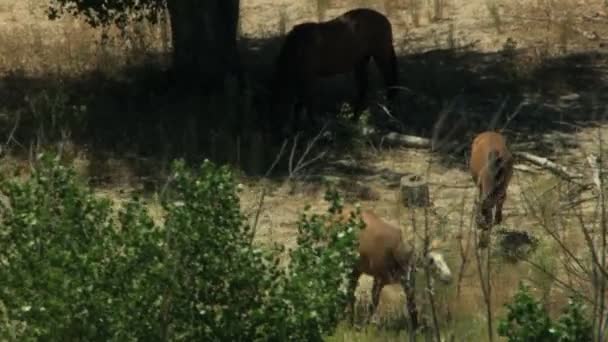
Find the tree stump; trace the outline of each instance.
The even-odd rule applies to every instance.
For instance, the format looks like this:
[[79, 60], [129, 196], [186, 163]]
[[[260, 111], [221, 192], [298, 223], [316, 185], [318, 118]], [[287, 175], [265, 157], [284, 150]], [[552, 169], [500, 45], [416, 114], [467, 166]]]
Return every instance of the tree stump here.
[[412, 208], [417, 207], [428, 207], [430, 203], [429, 189], [428, 185], [420, 176], [414, 175], [409, 175], [401, 178], [400, 185], [400, 189], [401, 201], [404, 207]]

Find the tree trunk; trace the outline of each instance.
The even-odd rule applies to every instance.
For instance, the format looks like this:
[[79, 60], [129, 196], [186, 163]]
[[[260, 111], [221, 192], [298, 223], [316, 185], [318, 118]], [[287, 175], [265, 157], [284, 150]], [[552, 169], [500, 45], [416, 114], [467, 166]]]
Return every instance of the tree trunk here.
[[222, 86], [225, 78], [230, 74], [240, 77], [240, 72], [237, 48], [237, 38], [239, 11], [239, 0], [167, 0], [167, 6], [171, 22], [173, 50], [172, 67], [181, 84], [199, 84], [206, 88], [217, 89]]

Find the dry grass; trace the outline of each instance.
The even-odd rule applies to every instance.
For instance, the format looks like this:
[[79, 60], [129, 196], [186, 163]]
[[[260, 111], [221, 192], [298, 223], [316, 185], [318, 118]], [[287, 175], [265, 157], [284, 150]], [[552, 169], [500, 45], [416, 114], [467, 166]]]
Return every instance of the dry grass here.
[[18, 2], [3, 0], [0, 4], [0, 37], [1, 74], [18, 71], [30, 76], [37, 76], [49, 74], [76, 75], [95, 70], [114, 71], [126, 65], [144, 62], [150, 56], [167, 53], [167, 27], [143, 23], [131, 26], [123, 39], [116, 28], [110, 28], [105, 33], [89, 27], [79, 19], [69, 17], [53, 22], [46, 19], [44, 2], [31, 0]]
[[[557, 186], [564, 182], [545, 172], [533, 175], [516, 170], [505, 209], [505, 227], [526, 231], [540, 239], [540, 246], [531, 257], [531, 261], [544, 267], [560, 279], [567, 279], [568, 275], [556, 257], [560, 255], [560, 251], [541, 226], [545, 222], [549, 224], [558, 217], [566, 227], [565, 239], [570, 250], [580, 250], [583, 245], [582, 237], [576, 226], [574, 213], [557, 212], [560, 204], [560, 191]], [[460, 217], [458, 202], [464, 197], [472, 199], [475, 191], [467, 171], [453, 169], [447, 170], [437, 165], [432, 175], [431, 193], [436, 214], [431, 216], [432, 226], [436, 228], [435, 235], [443, 238], [446, 244], [444, 250], [453, 271], [457, 271], [461, 262], [455, 237]], [[483, 311], [484, 301], [481, 295], [475, 264], [469, 261], [464, 270], [461, 294], [456, 296], [455, 284], [447, 288], [438, 285], [438, 306], [444, 334], [453, 334], [459, 340], [464, 337], [485, 339], [487, 336]], [[568, 292], [561, 287], [554, 280], [526, 262], [513, 263], [496, 254], [493, 258], [492, 287], [492, 308], [495, 318], [500, 318], [504, 313], [504, 304], [510, 301], [520, 281], [531, 283], [535, 294], [541, 298], [552, 315], [557, 315], [566, 302]], [[267, 199], [265, 223], [261, 224], [260, 238], [293, 243], [296, 212], [307, 202], [316, 210], [323, 211], [322, 193], [302, 195], [295, 198], [289, 196], [286, 189], [279, 187]], [[403, 334], [390, 328], [405, 321], [404, 312], [405, 298], [399, 286], [387, 286], [382, 293], [376, 319], [381, 323], [379, 329], [371, 326], [355, 332], [346, 326], [341, 327], [330, 340], [335, 341], [351, 340], [362, 341], [379, 339], [388, 340], [403, 338]], [[362, 201], [362, 206], [375, 210], [383, 217], [392, 222], [401, 222], [405, 230], [410, 230], [408, 209], [398, 209], [395, 190], [378, 180], [365, 183], [380, 193], [380, 201]], [[428, 157], [425, 153], [409, 150], [393, 150], [367, 156], [367, 163], [375, 167], [388, 166], [395, 170], [422, 171], [427, 167]], [[369, 301], [372, 279], [363, 275], [356, 295], [362, 307]], [[469, 226], [470, 214], [473, 200], [465, 202], [465, 227]], [[564, 151], [561, 163], [580, 151]], [[251, 203], [254, 197], [246, 194], [243, 198], [244, 203]], [[535, 195], [528, 203], [522, 198], [522, 194]], [[419, 306], [429, 308], [424, 298], [419, 298]], [[585, 205], [585, 215], [592, 216], [591, 208]], [[471, 184], [470, 188], [463, 189], [461, 184]]]

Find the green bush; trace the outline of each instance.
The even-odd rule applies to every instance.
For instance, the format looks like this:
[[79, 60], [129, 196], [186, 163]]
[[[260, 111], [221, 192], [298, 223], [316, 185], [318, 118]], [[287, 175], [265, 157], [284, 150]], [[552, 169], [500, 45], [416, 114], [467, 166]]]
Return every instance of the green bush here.
[[2, 225], [0, 229], [0, 300], [4, 305], [6, 318], [0, 327], [6, 338], [21, 340], [62, 340], [121, 339], [136, 336], [152, 337], [158, 329], [156, 302], [160, 296], [164, 272], [163, 267], [164, 257], [160, 242], [165, 237], [149, 217], [142, 203], [134, 199], [116, 215], [109, 200], [100, 198], [77, 179], [73, 170], [60, 165], [57, 159], [44, 155], [30, 179], [24, 182], [6, 179], [0, 184], [0, 188], [5, 199], [0, 206]]
[[528, 287], [521, 282], [519, 289], [512, 302], [507, 304], [508, 312], [507, 316], [499, 321], [498, 332], [499, 336], [507, 337], [510, 342], [536, 341], [540, 342], [545, 341], [557, 341], [561, 342], [582, 341], [592, 341], [592, 325], [584, 315], [584, 307], [579, 299], [571, 298], [564, 310], [559, 318], [557, 323], [552, 321], [547, 312], [538, 300], [532, 296]]
[[[332, 333], [348, 300], [347, 285], [358, 254], [357, 249], [356, 230], [363, 228], [363, 222], [354, 215], [346, 222], [334, 222], [333, 217], [341, 212], [341, 200], [335, 192], [328, 192], [326, 199], [332, 204], [327, 215], [302, 215], [298, 223], [298, 248], [290, 252], [290, 263], [286, 275], [281, 282], [278, 293], [274, 298], [284, 301], [282, 316], [288, 318], [273, 328], [281, 327], [281, 335], [275, 336], [282, 341], [286, 340], [315, 341], [321, 340], [323, 335]], [[333, 221], [333, 227], [327, 228], [328, 221]], [[321, 241], [327, 241], [327, 245], [320, 244]]]
[[326, 229], [328, 219], [340, 210], [339, 198], [332, 194], [330, 212], [324, 215], [302, 215], [298, 223], [298, 245], [291, 253], [287, 267], [279, 267], [280, 249], [256, 247], [252, 243], [251, 231], [240, 211], [236, 185], [229, 169], [205, 162], [197, 172], [188, 171], [182, 162], [175, 162], [170, 190], [163, 204], [166, 214], [162, 225], [155, 224], [142, 201], [134, 197], [118, 210], [114, 209], [111, 201], [100, 198], [78, 180], [73, 170], [60, 165], [57, 159], [44, 155], [30, 179], [23, 182], [4, 178], [0, 185], [3, 197], [0, 207], [0, 339], [17, 340], [209, 340], [319, 340], [334, 329], [346, 302], [346, 283], [356, 258], [355, 233], [361, 222], [354, 219]]

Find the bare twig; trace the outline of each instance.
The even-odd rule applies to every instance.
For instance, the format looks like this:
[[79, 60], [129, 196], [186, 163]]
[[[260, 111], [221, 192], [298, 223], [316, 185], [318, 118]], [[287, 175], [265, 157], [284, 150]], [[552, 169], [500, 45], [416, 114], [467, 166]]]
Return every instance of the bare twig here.
[[462, 281], [464, 277], [464, 273], [468, 262], [469, 256], [470, 240], [472, 232], [469, 229], [466, 238], [466, 244], [467, 245], [463, 244], [464, 234], [464, 221], [465, 205], [467, 196], [466, 195], [462, 197], [461, 206], [460, 219], [459, 223], [458, 236], [459, 251], [461, 259], [461, 263], [458, 275], [457, 286], [457, 297], [460, 298]]
[[[482, 262], [482, 257], [480, 252], [480, 248], [474, 248], [475, 254], [476, 264], [484, 301], [486, 308], [486, 317], [488, 329], [488, 337], [490, 342], [492, 342], [494, 338], [493, 331], [493, 319], [491, 307], [491, 284], [490, 280], [491, 262], [490, 258], [491, 254], [491, 236], [490, 231], [483, 232], [488, 234], [486, 250], [485, 278], [484, 274]], [[471, 217], [471, 223], [470, 227], [474, 232], [475, 240], [478, 241], [477, 230], [473, 225], [474, 217]], [[475, 208], [473, 211], [473, 215], [477, 212], [479, 203], [476, 199], [475, 204]]]
[[322, 151], [317, 155], [307, 160], [306, 159], [311, 151], [318, 141], [323, 135], [326, 130], [327, 124], [325, 124], [316, 136], [314, 136], [312, 140], [308, 142], [306, 147], [304, 151], [298, 160], [295, 166], [293, 164], [295, 156], [297, 144], [298, 136], [297, 134], [294, 138], [294, 143], [290, 154], [289, 163], [289, 175], [288, 179], [292, 179], [296, 177], [301, 171], [313, 163], [325, 157], [328, 151]]
[[[431, 313], [433, 321], [434, 332], [435, 336], [437, 342], [441, 342], [441, 335], [440, 326], [438, 321], [435, 298], [432, 279], [431, 275], [431, 271], [427, 263], [425, 263], [425, 271], [427, 286], [427, 290], [426, 292], [428, 296], [429, 302], [431, 306]], [[424, 206], [424, 234], [423, 255], [428, 255], [431, 239], [430, 232], [429, 213], [428, 206]], [[426, 175], [426, 180], [430, 179], [433, 162], [432, 155], [429, 159], [428, 164]]]
[[[600, 237], [601, 243], [600, 252], [601, 256], [601, 260], [598, 266], [603, 276], [599, 277], [598, 291], [598, 297], [599, 301], [598, 305], [600, 309], [597, 319], [598, 323], [598, 341], [603, 341], [603, 337], [605, 328], [604, 324], [605, 306], [605, 294], [607, 286], [606, 281], [608, 280], [608, 276], [606, 276], [606, 254], [607, 244], [608, 224], [606, 215], [606, 211], [601, 163], [598, 156], [589, 155], [587, 160], [593, 172], [593, 181], [598, 190], [600, 210], [600, 225], [601, 233]], [[603, 141], [600, 128], [596, 132], [598, 132], [597, 140], [600, 153], [601, 156], [603, 149]]]
[[522, 260], [541, 272], [550, 278], [554, 281], [561, 287], [579, 296], [588, 302], [593, 304], [593, 301], [584, 295], [584, 293], [575, 289], [575, 288], [567, 284], [563, 281], [559, 279], [556, 275], [548, 271], [543, 267], [536, 263], [526, 258], [522, 259]]
[[525, 100], [520, 102], [514, 112], [508, 115], [507, 114], [507, 119], [503, 125], [501, 130], [505, 130], [506, 128], [514, 118], [518, 116], [521, 111], [521, 110], [527, 103]]
[[8, 147], [11, 142], [13, 142], [17, 145], [22, 148], [26, 148], [14, 138], [15, 133], [19, 125], [21, 116], [19, 111], [16, 112], [16, 117], [15, 122], [4, 145], [6, 147]]
[[288, 165], [288, 169], [291, 177], [292, 172], [293, 168], [293, 163], [297, 147], [299, 135], [299, 133], [297, 133], [293, 138], [293, 143], [289, 159]]
[[377, 106], [381, 108], [384, 113], [391, 119], [391, 121], [396, 123], [402, 128], [404, 128], [404, 126], [402, 122], [393, 115], [392, 114], [388, 108], [384, 105], [379, 103], [376, 103]]
[[[250, 240], [250, 244], [253, 243], [257, 230], [258, 222], [259, 222], [259, 218], [263, 209], [264, 200], [267, 193], [268, 187], [264, 186], [262, 190], [256, 211], [254, 221], [251, 232]], [[275, 159], [264, 175], [264, 177], [268, 177], [276, 166], [283, 155], [285, 151], [287, 144], [287, 140], [285, 140], [282, 145], [279, 152], [275, 158]]]

